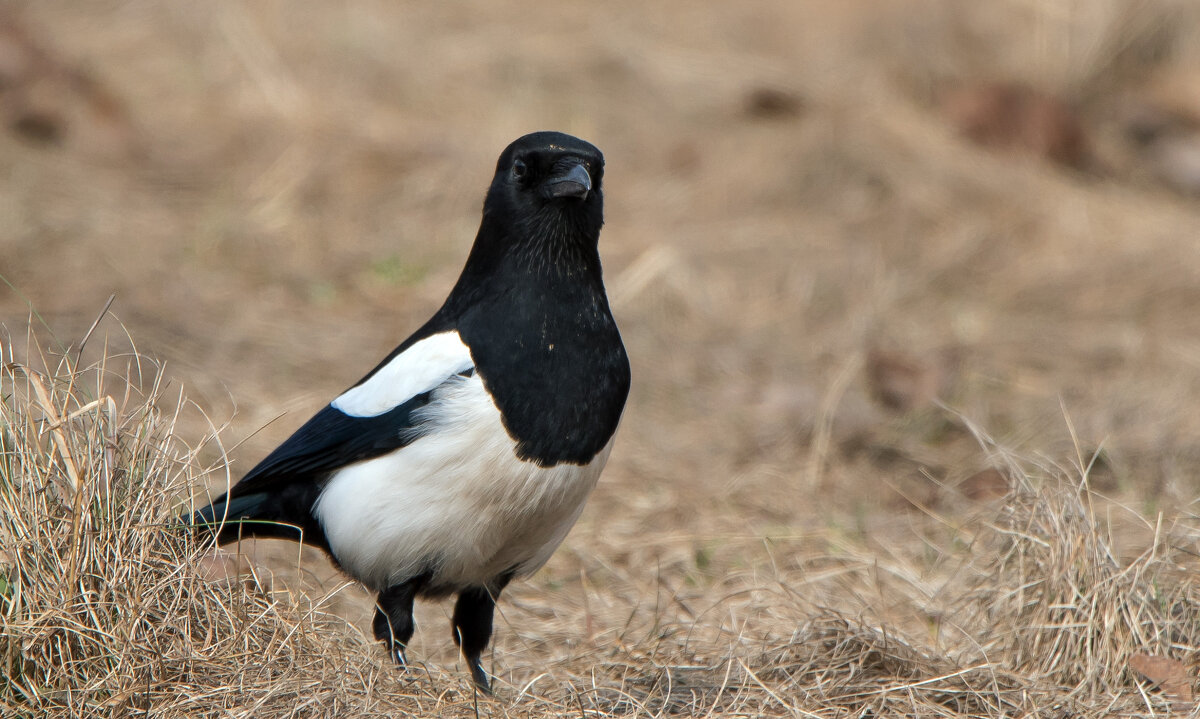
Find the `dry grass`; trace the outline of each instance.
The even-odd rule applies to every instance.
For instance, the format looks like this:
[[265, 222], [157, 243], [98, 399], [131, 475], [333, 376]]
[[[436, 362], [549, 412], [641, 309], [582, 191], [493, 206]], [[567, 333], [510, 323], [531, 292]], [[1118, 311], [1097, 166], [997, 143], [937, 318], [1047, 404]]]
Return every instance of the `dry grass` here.
[[961, 606], [972, 613], [970, 623], [981, 628], [976, 636], [983, 656], [995, 658], [1030, 680], [1068, 689], [1067, 701], [1109, 696], [1115, 703], [1130, 684], [1129, 658], [1137, 652], [1194, 662], [1200, 643], [1200, 617], [1196, 582], [1198, 534], [1194, 516], [1174, 526], [1164, 526], [1163, 517], [1141, 517], [1120, 506], [1108, 509], [1141, 523], [1148, 541], [1133, 543], [1138, 553], [1130, 559], [1118, 556], [1111, 523], [1098, 519], [1096, 506], [1109, 504], [1091, 493], [1085, 478], [1077, 474], [1055, 474], [1049, 486], [1026, 487], [1006, 502], [991, 530], [976, 591], [964, 593]]
[[12, 346], [5, 343], [6, 362], [0, 374], [0, 540], [2, 683], [0, 703], [4, 716], [226, 716], [231, 710], [250, 715], [326, 716], [347, 701], [355, 708], [383, 710], [396, 704], [371, 698], [372, 689], [389, 677], [367, 658], [366, 646], [339, 632], [332, 618], [253, 582], [235, 589], [201, 578], [202, 551], [179, 523], [180, 501], [205, 473], [196, 460], [196, 451], [173, 433], [179, 411], [186, 407], [178, 394], [168, 394], [158, 367], [144, 357], [110, 356], [100, 365], [77, 369], [67, 356], [39, 368], [13, 363]]
[[[793, 538], [777, 538], [765, 564], [712, 577], [701, 569], [687, 588], [635, 568], [607, 578], [603, 553], [583, 557], [593, 579], [612, 585], [598, 593], [581, 575], [582, 607], [540, 604], [533, 592], [519, 590], [502, 623], [524, 627], [520, 647], [504, 641], [505, 687], [481, 709], [487, 715], [722, 716], [1112, 716], [1170, 711], [1172, 698], [1136, 681], [1127, 662], [1137, 652], [1192, 661], [1200, 641], [1195, 552], [1200, 534], [1194, 522], [1166, 529], [1159, 519], [1135, 517], [1149, 529], [1149, 545], [1127, 560], [1114, 549], [1114, 523], [1102, 520], [1084, 474], [1025, 468], [1011, 459], [1014, 490], [998, 507], [961, 523], [931, 561], [901, 551], [884, 561], [832, 542], [818, 551]], [[390, 667], [370, 640], [322, 609], [323, 598], [299, 594], [254, 571], [232, 581], [215, 579], [213, 556], [178, 524], [184, 497], [207, 475], [226, 466], [202, 467], [198, 449], [175, 434], [179, 414], [190, 407], [146, 357], [106, 355], [98, 365], [77, 368], [70, 352], [33, 367], [15, 362], [10, 343], [0, 382], [0, 604], [1, 706], [11, 716], [279, 716], [472, 715], [478, 704], [460, 677], [431, 663], [405, 674]], [[561, 640], [582, 622], [616, 627], [625, 614], [622, 631], [596, 635], [563, 653]], [[696, 611], [700, 598], [716, 600], [715, 611]], [[887, 605], [907, 605], [907, 613], [889, 613]], [[754, 556], [748, 546], [734, 546], [738, 556]]]

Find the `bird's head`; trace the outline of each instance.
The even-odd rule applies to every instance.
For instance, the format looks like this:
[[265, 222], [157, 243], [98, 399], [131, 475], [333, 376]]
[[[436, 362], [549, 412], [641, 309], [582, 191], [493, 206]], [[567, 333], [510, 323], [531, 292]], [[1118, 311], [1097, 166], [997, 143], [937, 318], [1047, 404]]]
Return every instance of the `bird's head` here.
[[603, 154], [590, 143], [564, 133], [545, 131], [523, 136], [508, 146], [500, 156], [485, 205], [485, 214], [495, 214], [530, 232], [557, 234], [568, 231], [595, 241], [603, 222], [602, 180], [604, 168]]

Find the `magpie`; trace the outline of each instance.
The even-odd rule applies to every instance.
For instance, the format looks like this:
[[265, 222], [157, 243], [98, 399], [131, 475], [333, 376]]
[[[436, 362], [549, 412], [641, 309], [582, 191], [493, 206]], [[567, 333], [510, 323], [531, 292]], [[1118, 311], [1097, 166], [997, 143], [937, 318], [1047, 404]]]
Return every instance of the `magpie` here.
[[609, 455], [631, 384], [630, 365], [604, 289], [597, 241], [603, 222], [603, 155], [593, 144], [559, 132], [538, 132], [518, 138], [502, 152], [485, 199], [479, 230], [460, 276], [441, 308], [357, 383], [331, 401], [220, 497], [191, 518], [220, 544], [251, 536], [290, 538], [325, 550], [342, 570], [378, 594], [372, 629], [397, 664], [406, 664], [405, 648], [414, 633], [414, 599], [458, 594], [452, 618], [453, 636], [480, 691], [490, 691], [480, 655], [491, 640], [495, 602], [510, 580], [529, 575], [545, 563], [579, 517]]

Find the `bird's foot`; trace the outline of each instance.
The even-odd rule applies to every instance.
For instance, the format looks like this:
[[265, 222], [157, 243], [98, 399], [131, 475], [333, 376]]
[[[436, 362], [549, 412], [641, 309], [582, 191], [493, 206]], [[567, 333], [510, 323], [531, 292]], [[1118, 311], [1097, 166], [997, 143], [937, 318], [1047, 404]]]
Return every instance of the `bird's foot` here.
[[488, 676], [483, 667], [479, 657], [468, 658], [468, 663], [472, 679], [475, 686], [482, 694], [491, 695], [492, 693]]
[[394, 663], [398, 667], [403, 670], [408, 668], [408, 663], [406, 658], [405, 649], [403, 646], [394, 646], [389, 652]]

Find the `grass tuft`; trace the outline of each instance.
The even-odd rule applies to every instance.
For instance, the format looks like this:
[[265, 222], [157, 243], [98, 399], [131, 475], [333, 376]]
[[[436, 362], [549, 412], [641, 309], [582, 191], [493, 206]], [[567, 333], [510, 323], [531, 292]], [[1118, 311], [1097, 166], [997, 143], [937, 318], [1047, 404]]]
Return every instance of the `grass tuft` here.
[[[974, 610], [984, 655], [1002, 659], [1007, 667], [1034, 681], [1066, 688], [1071, 697], [1116, 696], [1132, 687], [1129, 658], [1138, 653], [1193, 660], [1200, 643], [1200, 596], [1197, 592], [1195, 545], [1199, 536], [1193, 523], [1181, 521], [1171, 528], [1162, 526], [1162, 518], [1144, 518], [1091, 493], [1085, 480], [1066, 476], [1024, 489], [1010, 498], [989, 530], [987, 557], [976, 588], [965, 594], [964, 605]], [[1124, 531], [1139, 538], [1122, 541], [1120, 524], [1098, 514], [1131, 516], [1136, 525]], [[1121, 544], [1134, 545], [1133, 557], [1120, 551]]]
[[187, 402], [164, 385], [160, 370], [144, 358], [131, 358], [127, 374], [112, 372], [116, 358], [78, 369], [65, 357], [35, 368], [15, 361], [9, 345], [0, 378], [0, 715], [23, 717], [64, 716], [323, 716], [339, 705], [386, 712], [402, 691], [373, 697], [380, 670], [363, 638], [314, 606], [250, 578], [246, 583], [211, 582], [202, 574], [208, 552], [179, 522], [188, 496], [204, 475], [197, 452], [173, 432]]

